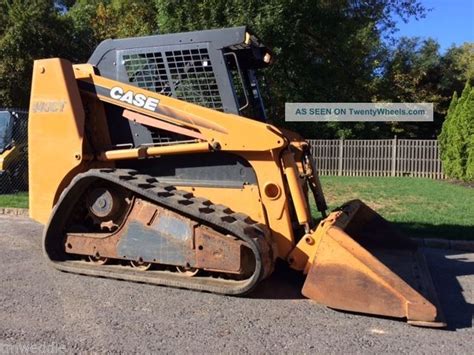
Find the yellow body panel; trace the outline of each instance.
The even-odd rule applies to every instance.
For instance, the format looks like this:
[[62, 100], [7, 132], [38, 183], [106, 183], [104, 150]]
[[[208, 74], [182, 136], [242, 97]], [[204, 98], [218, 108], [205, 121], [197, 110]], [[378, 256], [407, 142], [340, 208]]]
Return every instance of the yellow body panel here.
[[39, 61], [34, 64], [28, 131], [29, 129], [29, 211], [32, 218], [42, 223], [46, 222], [60, 193], [67, 185], [71, 177], [78, 171], [83, 159], [84, 110], [71, 64], [67, 60], [57, 59], [47, 59]]

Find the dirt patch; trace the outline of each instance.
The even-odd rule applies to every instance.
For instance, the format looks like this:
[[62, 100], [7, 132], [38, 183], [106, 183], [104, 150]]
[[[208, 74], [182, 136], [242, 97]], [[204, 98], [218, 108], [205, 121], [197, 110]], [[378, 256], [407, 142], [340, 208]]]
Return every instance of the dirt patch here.
[[456, 185], [469, 188], [474, 188], [474, 181], [464, 181], [451, 179], [449, 180], [445, 180], [445, 182], [455, 185]]

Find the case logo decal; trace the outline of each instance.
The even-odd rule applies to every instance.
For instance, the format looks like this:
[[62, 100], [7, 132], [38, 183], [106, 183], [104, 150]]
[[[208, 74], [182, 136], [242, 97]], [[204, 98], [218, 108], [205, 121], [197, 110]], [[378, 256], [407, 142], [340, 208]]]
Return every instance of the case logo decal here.
[[159, 103], [159, 100], [155, 98], [145, 96], [144, 94], [137, 94], [130, 90], [125, 92], [121, 87], [116, 86], [116, 87], [111, 88], [110, 93], [110, 97], [117, 100], [133, 105], [140, 108], [143, 108], [150, 111], [155, 111]]

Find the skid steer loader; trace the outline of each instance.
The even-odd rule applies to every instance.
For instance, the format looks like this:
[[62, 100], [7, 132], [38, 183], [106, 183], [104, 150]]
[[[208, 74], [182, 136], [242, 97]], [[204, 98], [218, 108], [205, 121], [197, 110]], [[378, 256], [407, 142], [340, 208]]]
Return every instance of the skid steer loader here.
[[[350, 201], [326, 216], [326, 204], [308, 144], [296, 134], [267, 123], [255, 71], [272, 63], [272, 52], [244, 27], [104, 41], [95, 51], [87, 64], [74, 65], [63, 59], [39, 59], [34, 65], [29, 123], [30, 213], [32, 218], [44, 224], [44, 251], [53, 266], [62, 271], [233, 295], [242, 295], [250, 292], [273, 271], [276, 259], [283, 259], [294, 269], [308, 274], [302, 291], [306, 297], [336, 309], [405, 319], [413, 325], [439, 327], [445, 325], [423, 256], [411, 242], [391, 227], [382, 217], [358, 200]], [[310, 212], [310, 194], [323, 218], [318, 224]]]

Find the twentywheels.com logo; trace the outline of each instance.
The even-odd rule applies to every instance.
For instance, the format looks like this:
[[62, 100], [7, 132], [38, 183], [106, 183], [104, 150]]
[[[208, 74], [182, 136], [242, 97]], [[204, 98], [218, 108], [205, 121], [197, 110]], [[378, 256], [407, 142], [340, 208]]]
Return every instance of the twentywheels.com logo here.
[[66, 346], [53, 343], [47, 344], [8, 344], [0, 342], [0, 354], [62, 354], [66, 353]]
[[413, 122], [428, 122], [433, 121], [433, 103], [285, 103], [285, 120], [289, 122], [326, 122], [330, 121], [353, 122], [388, 122], [392, 121]]

